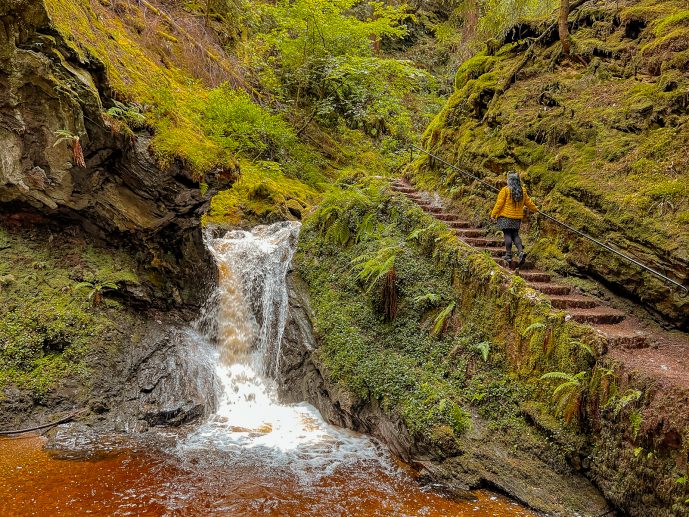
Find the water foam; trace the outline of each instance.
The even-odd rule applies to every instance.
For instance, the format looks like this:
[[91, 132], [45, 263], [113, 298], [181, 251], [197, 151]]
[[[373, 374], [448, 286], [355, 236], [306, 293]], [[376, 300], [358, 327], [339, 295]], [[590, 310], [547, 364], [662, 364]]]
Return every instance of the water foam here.
[[327, 424], [315, 407], [305, 403], [288, 405], [279, 403], [273, 377], [279, 366], [280, 347], [288, 310], [288, 296], [286, 277], [300, 228], [299, 223], [282, 222], [269, 226], [259, 226], [250, 231], [234, 230], [219, 238], [211, 239], [209, 245], [218, 263], [220, 275], [219, 285], [209, 312], [215, 320], [212, 326], [217, 335], [216, 374], [223, 388], [215, 414], [180, 446], [184, 450], [213, 449], [231, 454], [233, 462], [288, 467], [295, 472], [307, 473], [310, 478], [331, 473], [337, 468], [363, 462], [375, 462], [379, 469], [395, 470], [387, 452], [370, 438]]

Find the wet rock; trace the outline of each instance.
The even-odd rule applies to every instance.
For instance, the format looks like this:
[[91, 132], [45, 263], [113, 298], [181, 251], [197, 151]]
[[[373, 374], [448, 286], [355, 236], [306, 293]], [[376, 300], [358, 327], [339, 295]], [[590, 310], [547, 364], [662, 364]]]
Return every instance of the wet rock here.
[[177, 426], [191, 422], [211, 413], [215, 407], [220, 389], [210, 359], [208, 345], [202, 341], [194, 339], [189, 331], [179, 329], [167, 322], [160, 324], [153, 322], [148, 324], [139, 346], [131, 349], [127, 358], [117, 355], [112, 356], [110, 367], [104, 369], [94, 383], [95, 390], [110, 396], [108, 418], [99, 426], [107, 430], [129, 432], [142, 432], [151, 427], [162, 426]]

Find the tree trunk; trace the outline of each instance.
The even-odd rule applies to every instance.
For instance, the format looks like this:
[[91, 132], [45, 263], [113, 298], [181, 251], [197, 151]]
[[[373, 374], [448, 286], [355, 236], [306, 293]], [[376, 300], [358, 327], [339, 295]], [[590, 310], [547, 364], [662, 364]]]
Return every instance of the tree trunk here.
[[561, 0], [558, 31], [559, 29], [559, 38], [561, 42], [564, 55], [570, 55], [571, 45], [568, 24], [568, 19], [570, 11], [570, 4], [569, 0]]

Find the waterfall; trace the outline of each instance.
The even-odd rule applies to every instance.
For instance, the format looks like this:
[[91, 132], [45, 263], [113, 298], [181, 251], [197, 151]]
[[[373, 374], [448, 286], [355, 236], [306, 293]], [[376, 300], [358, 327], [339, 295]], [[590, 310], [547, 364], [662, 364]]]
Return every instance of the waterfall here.
[[198, 328], [200, 333], [215, 335], [215, 371], [222, 387], [216, 412], [199, 430], [190, 436], [179, 446], [188, 458], [191, 450], [219, 450], [231, 453], [233, 462], [248, 465], [270, 465], [272, 469], [287, 468], [294, 473], [320, 476], [344, 466], [370, 460], [381, 468], [393, 468], [388, 455], [370, 438], [326, 424], [315, 407], [305, 403], [285, 405], [278, 402], [275, 375], [279, 368], [280, 347], [288, 312], [288, 295], [286, 277], [297, 241], [300, 223], [284, 222], [266, 226], [258, 226], [250, 231], [233, 230], [220, 237], [208, 238], [208, 244], [218, 264], [219, 272], [218, 288], [210, 300]]
[[249, 360], [260, 373], [274, 377], [279, 365], [280, 347], [287, 317], [288, 299], [286, 276], [294, 251], [300, 227], [297, 222], [283, 222], [268, 226], [259, 226], [250, 231], [234, 230], [219, 238], [213, 239], [210, 246], [219, 265], [218, 310], [216, 327], [222, 363], [228, 365]]

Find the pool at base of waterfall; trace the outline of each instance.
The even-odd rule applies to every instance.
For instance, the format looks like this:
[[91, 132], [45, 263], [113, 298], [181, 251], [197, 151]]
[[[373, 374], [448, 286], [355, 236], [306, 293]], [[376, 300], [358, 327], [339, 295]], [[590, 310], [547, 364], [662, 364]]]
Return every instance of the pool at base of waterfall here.
[[339, 464], [321, 470], [295, 469], [287, 463], [283, 465], [260, 461], [260, 453], [253, 456], [254, 463], [239, 450], [208, 448], [188, 448], [184, 452], [131, 442], [128, 446], [121, 442], [115, 447], [107, 443], [100, 449], [86, 451], [44, 450], [44, 438], [35, 436], [22, 439], [0, 439], [0, 516], [98, 515], [137, 516], [193, 516], [200, 515], [243, 516], [266, 515], [297, 516], [352, 516], [356, 515], [433, 516], [531, 516], [536, 515], [505, 497], [485, 491], [475, 491], [475, 501], [455, 501], [418, 484], [408, 468], [389, 459], [384, 462], [364, 458]]
[[274, 378], [288, 306], [285, 278], [299, 231], [299, 223], [280, 223], [247, 231], [236, 230], [209, 241], [220, 271], [220, 282], [197, 326], [185, 335], [196, 345], [189, 359], [212, 364], [220, 393], [209, 394], [217, 403], [214, 414], [201, 423], [176, 429], [157, 428], [142, 435], [91, 436], [86, 427], [59, 428], [48, 450], [40, 436], [0, 440], [0, 516], [102, 515], [135, 516], [194, 515], [251, 516], [256, 515], [307, 516], [393, 515], [398, 516], [530, 516], [535, 514], [504, 497], [484, 491], [473, 492], [474, 500], [455, 500], [418, 483], [411, 468], [394, 459], [384, 446], [369, 437], [329, 425], [311, 404], [280, 404]]

